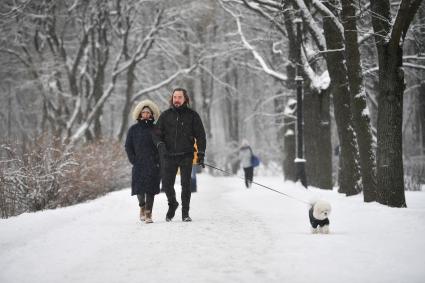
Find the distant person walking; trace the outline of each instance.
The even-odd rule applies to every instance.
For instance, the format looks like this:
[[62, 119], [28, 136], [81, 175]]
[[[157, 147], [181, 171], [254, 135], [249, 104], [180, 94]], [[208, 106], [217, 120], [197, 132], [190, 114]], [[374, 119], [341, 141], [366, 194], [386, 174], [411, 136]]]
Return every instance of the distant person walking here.
[[250, 188], [253, 181], [253, 173], [255, 164], [252, 163], [253, 152], [247, 140], [243, 139], [239, 152], [239, 157], [241, 165], [244, 171], [244, 175], [246, 188]]
[[159, 109], [155, 103], [149, 100], [145, 100], [138, 103], [133, 112], [133, 117], [137, 124], [132, 125], [128, 131], [125, 146], [126, 151], [129, 161], [133, 165], [132, 170], [131, 195], [137, 195], [139, 203], [140, 211], [139, 216], [141, 221], [145, 221], [145, 223], [152, 223], [152, 212], [154, 200], [154, 196], [160, 192], [160, 162], [158, 150], [154, 142], [154, 121], [158, 118], [160, 113]]
[[176, 175], [179, 167], [180, 168], [181, 182], [182, 221], [187, 222], [192, 221], [189, 215], [191, 192], [190, 186], [192, 167], [192, 161], [194, 157], [194, 144], [196, 139], [198, 150], [198, 164], [204, 167], [204, 160], [206, 145], [206, 139], [204, 127], [200, 117], [198, 113], [188, 107], [190, 100], [186, 90], [182, 88], [175, 88], [170, 97], [170, 108], [163, 112], [159, 118], [157, 124], [161, 144], [157, 145], [164, 153], [164, 164], [162, 180], [162, 185], [167, 197], [169, 207], [166, 216], [166, 221], [172, 221], [179, 204], [176, 199], [176, 195], [174, 187]]

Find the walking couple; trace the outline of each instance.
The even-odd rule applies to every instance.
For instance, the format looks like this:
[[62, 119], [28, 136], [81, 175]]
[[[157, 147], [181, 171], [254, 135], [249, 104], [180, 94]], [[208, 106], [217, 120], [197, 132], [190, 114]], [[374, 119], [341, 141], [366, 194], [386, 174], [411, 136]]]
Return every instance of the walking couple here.
[[177, 172], [180, 167], [181, 184], [182, 221], [187, 222], [193, 221], [189, 215], [191, 192], [191, 182], [192, 162], [194, 155], [194, 144], [196, 139], [198, 150], [198, 164], [204, 167], [204, 160], [206, 145], [206, 140], [204, 126], [198, 113], [189, 107], [190, 100], [186, 90], [182, 88], [175, 88], [169, 98], [170, 107], [160, 115], [159, 107], [151, 100], [144, 100], [137, 105], [133, 112], [133, 119], [137, 121], [128, 131], [125, 146], [128, 158], [132, 166], [132, 195], [137, 195], [140, 209], [140, 219], [146, 223], [152, 223], [152, 211], [154, 200], [154, 196], [160, 192], [160, 182], [162, 177], [162, 187], [166, 194], [168, 201], [168, 210], [166, 214], [167, 223], [172, 220], [179, 205], [174, 187]]

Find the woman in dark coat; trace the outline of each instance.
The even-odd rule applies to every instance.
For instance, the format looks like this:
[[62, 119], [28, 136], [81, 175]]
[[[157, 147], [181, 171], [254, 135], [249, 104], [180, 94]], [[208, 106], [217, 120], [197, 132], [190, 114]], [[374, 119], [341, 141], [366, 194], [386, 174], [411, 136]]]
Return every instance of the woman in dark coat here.
[[125, 147], [129, 161], [133, 165], [132, 172], [131, 195], [137, 195], [139, 201], [140, 213], [140, 220], [146, 223], [152, 223], [152, 211], [154, 200], [154, 196], [160, 192], [160, 161], [157, 147], [154, 142], [154, 119], [159, 117], [159, 110], [155, 103], [149, 100], [144, 100], [138, 104], [133, 112], [133, 118], [138, 122], [128, 129]]

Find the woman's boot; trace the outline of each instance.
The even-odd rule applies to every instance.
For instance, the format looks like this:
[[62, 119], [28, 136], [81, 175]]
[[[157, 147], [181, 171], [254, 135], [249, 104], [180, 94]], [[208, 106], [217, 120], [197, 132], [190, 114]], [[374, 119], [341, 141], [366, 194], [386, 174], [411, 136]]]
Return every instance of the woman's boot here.
[[145, 221], [145, 206], [141, 206], [143, 207], [140, 207], [140, 213], [139, 215], [140, 221]]
[[146, 209], [145, 214], [145, 222], [146, 224], [153, 223], [152, 216], [152, 211], [147, 211]]

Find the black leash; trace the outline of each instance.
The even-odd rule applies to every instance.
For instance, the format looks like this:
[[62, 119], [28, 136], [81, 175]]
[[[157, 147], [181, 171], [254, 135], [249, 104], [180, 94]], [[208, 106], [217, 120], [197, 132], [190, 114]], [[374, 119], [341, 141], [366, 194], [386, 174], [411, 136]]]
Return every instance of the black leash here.
[[[310, 203], [303, 200], [299, 199], [287, 194], [269, 187], [256, 182], [252, 181], [252, 183], [267, 189], [277, 193], [293, 199], [306, 204], [310, 205]], [[222, 172], [228, 175], [233, 176], [234, 176], [240, 179], [245, 180], [245, 179], [232, 173], [226, 171], [222, 169], [216, 167], [209, 164], [204, 163], [204, 165], [211, 168]]]

